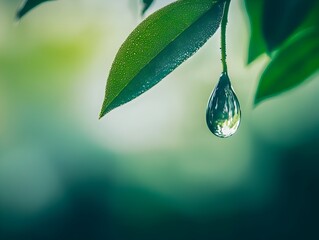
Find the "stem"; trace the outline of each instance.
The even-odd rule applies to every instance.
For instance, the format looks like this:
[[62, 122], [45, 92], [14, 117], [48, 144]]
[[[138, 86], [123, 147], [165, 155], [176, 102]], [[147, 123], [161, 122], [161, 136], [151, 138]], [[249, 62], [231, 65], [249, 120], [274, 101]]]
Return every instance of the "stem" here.
[[223, 73], [227, 73], [227, 64], [226, 60], [227, 56], [226, 51], [226, 29], [228, 21], [228, 14], [231, 0], [226, 0], [226, 2], [225, 6], [222, 20], [221, 25], [221, 53], [223, 69]]

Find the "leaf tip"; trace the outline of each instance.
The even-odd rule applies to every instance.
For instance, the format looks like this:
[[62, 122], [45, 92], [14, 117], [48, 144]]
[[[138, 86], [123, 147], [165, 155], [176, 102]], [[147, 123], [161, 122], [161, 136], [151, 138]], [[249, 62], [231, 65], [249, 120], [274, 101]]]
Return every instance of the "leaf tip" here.
[[141, 12], [141, 16], [143, 17], [147, 11], [151, 6], [153, 4], [154, 0], [145, 0], [141, 1], [143, 2], [143, 8]]
[[104, 101], [99, 115], [99, 120], [101, 119], [107, 114], [115, 108], [113, 107], [108, 103], [105, 102], [107, 101]]
[[270, 97], [270, 96], [264, 93], [261, 93], [258, 89], [254, 98], [253, 107], [255, 108], [259, 105], [266, 99]]
[[18, 21], [21, 20], [22, 16], [20, 11], [18, 10], [14, 18], [17, 22]]
[[255, 59], [250, 56], [249, 55], [246, 61], [246, 65], [250, 65]]
[[27, 3], [25, 3], [17, 9], [15, 16], [15, 20], [19, 21], [26, 13], [25, 8], [25, 4]]
[[253, 108], [255, 108], [260, 104], [262, 100], [256, 96], [254, 99], [253, 106]]
[[101, 110], [99, 114], [99, 121], [101, 119], [105, 116], [107, 112], [105, 110], [104, 105], [103, 105]]

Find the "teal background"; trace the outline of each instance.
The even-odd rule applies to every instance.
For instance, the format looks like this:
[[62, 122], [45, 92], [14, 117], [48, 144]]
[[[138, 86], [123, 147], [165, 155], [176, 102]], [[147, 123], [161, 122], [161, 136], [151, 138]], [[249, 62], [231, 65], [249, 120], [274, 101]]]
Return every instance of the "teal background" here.
[[[259, 77], [269, 59], [264, 55], [250, 66], [246, 65], [249, 29], [242, 1], [233, 1], [230, 11], [228, 34], [228, 59], [229, 75], [242, 106], [242, 124], [237, 134], [228, 139], [218, 139], [210, 133], [205, 122], [206, 103], [219, 78], [221, 70], [219, 47], [219, 32], [194, 56], [155, 87], [137, 99], [113, 111], [100, 121], [98, 115], [103, 99], [106, 78], [114, 57], [122, 42], [141, 20], [138, 1], [70, 0], [43, 4], [19, 22], [14, 21], [14, 14], [20, 1], [0, 1], [0, 240], [37, 239], [109, 239], [113, 240], [144, 239], [318, 239], [319, 193], [319, 149], [318, 74], [298, 88], [265, 102], [254, 108], [252, 103]], [[148, 14], [169, 2], [158, 0]]]

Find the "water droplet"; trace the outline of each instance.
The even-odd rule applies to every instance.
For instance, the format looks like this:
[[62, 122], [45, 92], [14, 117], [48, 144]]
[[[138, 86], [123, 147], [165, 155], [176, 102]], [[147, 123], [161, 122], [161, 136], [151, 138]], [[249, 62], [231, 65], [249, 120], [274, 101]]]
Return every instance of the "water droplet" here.
[[209, 100], [206, 115], [206, 119], [208, 127], [213, 134], [217, 136], [222, 138], [226, 138], [232, 136], [237, 130], [240, 124], [241, 116], [240, 104], [236, 95], [232, 88], [231, 83], [227, 74], [228, 73], [223, 73], [220, 78], [220, 79]]

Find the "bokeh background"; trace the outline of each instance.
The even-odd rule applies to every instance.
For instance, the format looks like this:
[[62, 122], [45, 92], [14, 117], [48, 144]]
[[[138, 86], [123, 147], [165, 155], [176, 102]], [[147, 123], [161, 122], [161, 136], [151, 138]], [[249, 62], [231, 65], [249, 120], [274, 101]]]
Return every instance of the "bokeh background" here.
[[[20, 0], [1, 0], [0, 5], [0, 240], [108, 239], [112, 240], [201, 239], [319, 239], [319, 146], [318, 75], [292, 91], [267, 101], [255, 108], [252, 103], [259, 77], [269, 58], [263, 56], [251, 65], [246, 65], [249, 30], [243, 1], [232, 1], [228, 34], [228, 51], [230, 76], [242, 106], [242, 124], [237, 134], [228, 139], [218, 139], [211, 134], [205, 123], [205, 111], [208, 98], [219, 78], [221, 70], [219, 51], [219, 32], [193, 57], [151, 90], [132, 102], [115, 110], [99, 121], [98, 114], [102, 103], [107, 75], [117, 50], [128, 35], [141, 20], [139, 0], [64, 0], [43, 4], [19, 22], [14, 20], [15, 11], [20, 4]], [[148, 14], [172, 1], [158, 0]]]

